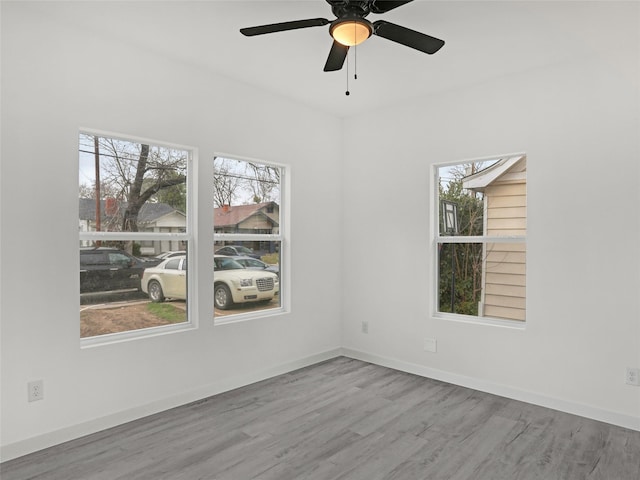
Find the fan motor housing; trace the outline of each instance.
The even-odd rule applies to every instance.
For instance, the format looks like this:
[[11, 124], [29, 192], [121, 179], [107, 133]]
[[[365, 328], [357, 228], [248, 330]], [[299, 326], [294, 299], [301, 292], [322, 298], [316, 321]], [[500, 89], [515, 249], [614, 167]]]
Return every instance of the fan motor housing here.
[[356, 17], [361, 19], [367, 16], [370, 12], [370, 1], [333, 1], [327, 0], [331, 6], [333, 14], [339, 19], [350, 18]]

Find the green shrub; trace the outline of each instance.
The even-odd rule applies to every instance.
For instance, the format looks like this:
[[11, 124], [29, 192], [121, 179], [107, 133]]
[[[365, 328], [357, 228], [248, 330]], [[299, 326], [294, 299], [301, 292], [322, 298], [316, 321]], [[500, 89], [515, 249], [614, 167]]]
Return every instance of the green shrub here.
[[264, 262], [268, 264], [278, 264], [279, 262], [279, 253], [272, 253], [270, 254], [262, 255], [261, 260]]
[[186, 317], [185, 311], [180, 309], [169, 303], [148, 303], [147, 306], [148, 311], [159, 318], [167, 321], [171, 323], [180, 323], [185, 321]]

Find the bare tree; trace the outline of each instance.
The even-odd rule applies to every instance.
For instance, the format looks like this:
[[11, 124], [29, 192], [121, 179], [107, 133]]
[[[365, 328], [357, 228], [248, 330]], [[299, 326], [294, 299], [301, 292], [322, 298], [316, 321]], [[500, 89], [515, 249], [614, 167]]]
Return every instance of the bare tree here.
[[95, 186], [92, 186], [85, 183], [79, 185], [79, 198], [88, 199], [95, 199], [95, 193], [96, 191]]
[[231, 163], [235, 161], [220, 157], [216, 157], [214, 161], [214, 206], [219, 207], [226, 205], [232, 205], [237, 198], [238, 191], [241, 187], [241, 177], [235, 171]]
[[[91, 183], [86, 182], [79, 185], [79, 198], [92, 199], [96, 199], [96, 190], [95, 182]], [[114, 198], [118, 197], [118, 192], [111, 188], [103, 182], [101, 182], [100, 193], [101, 191], [101, 198]]]
[[279, 190], [280, 184], [280, 169], [276, 167], [268, 165], [246, 162], [247, 185], [253, 194], [253, 199], [254, 203], [259, 203], [278, 200], [280, 192]]
[[[481, 243], [452, 243], [440, 251], [439, 308], [443, 311], [450, 311], [450, 299], [455, 298], [455, 312], [464, 314], [477, 315], [477, 305], [480, 298], [483, 260], [483, 248]], [[440, 198], [457, 204], [459, 236], [483, 236], [483, 193], [474, 192], [463, 188], [464, 177], [476, 173], [485, 168], [485, 164], [481, 162], [467, 164], [454, 166], [447, 169], [446, 178], [440, 177], [444, 182], [439, 184]], [[455, 280], [456, 289], [452, 293], [452, 275]]]
[[[102, 196], [106, 193], [110, 199], [114, 197], [118, 212], [113, 219], [118, 218], [120, 231], [138, 232], [138, 216], [143, 205], [148, 202], [153, 202], [157, 194], [165, 189], [186, 183], [187, 152], [169, 148], [137, 143], [110, 138], [98, 137], [99, 167]], [[81, 139], [81, 153], [96, 154], [94, 145], [95, 137], [91, 135], [84, 135]], [[81, 188], [81, 195], [87, 195], [86, 186]], [[112, 230], [116, 225], [110, 225]]]

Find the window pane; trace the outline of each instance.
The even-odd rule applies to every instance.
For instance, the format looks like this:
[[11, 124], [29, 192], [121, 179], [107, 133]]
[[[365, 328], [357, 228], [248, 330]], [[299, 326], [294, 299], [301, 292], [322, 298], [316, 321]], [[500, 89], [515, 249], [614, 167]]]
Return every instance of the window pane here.
[[[103, 231], [108, 232], [129, 231], [180, 233], [186, 231], [187, 189], [186, 183], [188, 152], [169, 148], [84, 134], [80, 134], [79, 169], [79, 228], [81, 232]], [[159, 244], [150, 245], [146, 242], [140, 246], [142, 255], [158, 255], [163, 247]]]
[[163, 279], [163, 272], [153, 272], [163, 261], [161, 254], [185, 255], [188, 241], [170, 238], [102, 240], [99, 232], [144, 232], [158, 235], [187, 232], [187, 168], [190, 152], [185, 150], [81, 133], [79, 137], [79, 231], [82, 235], [80, 242], [80, 311], [81, 337], [91, 337], [105, 334], [129, 331], [187, 321], [186, 304], [186, 271], [180, 271], [179, 265], [171, 271], [178, 272], [179, 279]]
[[214, 286], [215, 317], [226, 317], [281, 307], [280, 272], [282, 239], [281, 234], [281, 192], [282, 168], [258, 162], [218, 157], [214, 158], [214, 251], [215, 255]]
[[522, 155], [500, 159], [480, 162], [474, 162], [438, 168], [439, 194], [439, 230], [441, 235], [472, 236], [509, 236], [526, 234], [526, 158]]
[[[280, 274], [280, 256], [281, 242], [277, 241], [267, 242], [263, 241], [245, 242], [224, 246], [220, 243], [216, 248], [214, 274], [214, 300], [216, 317], [226, 317], [243, 313], [277, 308], [281, 307]], [[250, 254], [245, 254], [240, 247], [249, 249]]]
[[281, 193], [280, 185], [281, 179], [281, 168], [254, 162], [217, 157], [214, 161], [214, 233], [251, 234], [279, 234]]
[[[437, 311], [475, 316], [524, 321], [526, 301], [526, 155], [515, 155], [487, 161], [466, 163], [438, 168], [438, 213], [440, 241], [438, 245], [438, 292]], [[460, 243], [450, 237], [482, 237], [474, 243], [464, 241]], [[505, 236], [518, 238], [500, 239]]]
[[[176, 279], [167, 278], [157, 269], [163, 266], [160, 260], [146, 260], [135, 257], [125, 251], [113, 246], [92, 246], [80, 248], [80, 322], [82, 338], [172, 324], [186, 322], [186, 275]], [[149, 278], [161, 285], [162, 299], [172, 300], [161, 304], [149, 301]]]
[[484, 210], [482, 192], [467, 190], [464, 186], [464, 179], [469, 175], [485, 167], [484, 163], [471, 163], [438, 168], [438, 173], [440, 206], [439, 211], [439, 227], [440, 235], [475, 236], [482, 235], [484, 222], [483, 216]]
[[526, 245], [522, 243], [439, 243], [438, 247], [439, 257], [439, 270], [438, 311], [466, 315], [524, 321], [526, 316]]
[[482, 243], [464, 243], [460, 244], [448, 243], [438, 243], [438, 276], [439, 280], [438, 297], [438, 311], [477, 316], [479, 313], [478, 308], [481, 297], [482, 286], [483, 248]]

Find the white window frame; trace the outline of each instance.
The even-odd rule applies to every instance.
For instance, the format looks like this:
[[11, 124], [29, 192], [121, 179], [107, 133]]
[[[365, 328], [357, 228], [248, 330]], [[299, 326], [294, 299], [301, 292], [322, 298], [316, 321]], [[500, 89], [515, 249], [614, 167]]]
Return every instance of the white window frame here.
[[218, 152], [213, 155], [213, 165], [216, 158], [223, 158], [266, 165], [280, 169], [280, 198], [279, 207], [280, 221], [278, 234], [243, 234], [221, 233], [213, 233], [213, 244], [218, 241], [230, 241], [234, 242], [251, 241], [257, 241], [280, 242], [279, 261], [280, 307], [234, 314], [216, 318], [214, 306], [214, 325], [223, 325], [252, 320], [261, 319], [289, 312], [290, 298], [290, 272], [289, 265], [290, 251], [288, 239], [289, 235], [289, 216], [290, 208], [289, 201], [290, 184], [289, 180], [290, 174], [290, 167], [285, 164], [225, 153]]
[[93, 241], [106, 240], [143, 241], [161, 241], [165, 240], [182, 241], [187, 244], [189, 267], [187, 271], [187, 278], [186, 321], [182, 323], [132, 330], [89, 337], [80, 338], [81, 348], [85, 348], [173, 333], [198, 328], [198, 308], [196, 283], [198, 264], [197, 258], [198, 254], [195, 241], [197, 224], [194, 220], [197, 216], [196, 202], [197, 194], [194, 180], [197, 176], [197, 149], [193, 147], [145, 138], [87, 128], [79, 128], [78, 137], [83, 134], [115, 139], [135, 143], [145, 144], [185, 151], [189, 153], [187, 160], [187, 189], [186, 224], [185, 233], [153, 232], [79, 232], [79, 240], [89, 240]]
[[[432, 318], [474, 324], [478, 324], [524, 330], [528, 321], [513, 320], [484, 316], [459, 314], [439, 311], [439, 267], [438, 244], [456, 244], [479, 243], [483, 244], [483, 251], [488, 243], [526, 243], [526, 235], [496, 236], [454, 236], [440, 235], [440, 223], [439, 168], [472, 163], [486, 162], [502, 158], [526, 155], [525, 151], [501, 155], [495, 155], [471, 159], [445, 162], [433, 164], [430, 185], [432, 196], [431, 221], [430, 231], [431, 243], [431, 256], [433, 264], [431, 305], [430, 310]], [[484, 205], [485, 213], [483, 217], [484, 226], [486, 231], [486, 201]], [[483, 264], [482, 275], [484, 281], [485, 269]]]

